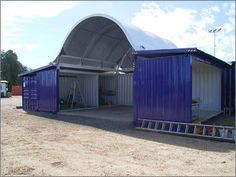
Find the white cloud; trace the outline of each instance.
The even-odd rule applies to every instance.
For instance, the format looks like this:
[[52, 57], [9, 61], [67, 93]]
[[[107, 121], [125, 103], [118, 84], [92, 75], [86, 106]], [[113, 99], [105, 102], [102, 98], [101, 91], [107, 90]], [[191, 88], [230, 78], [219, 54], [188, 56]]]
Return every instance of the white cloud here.
[[15, 51], [26, 50], [30, 52], [32, 52], [37, 49], [41, 47], [42, 46], [38, 43], [3, 43], [1, 47], [3, 49], [7, 49], [5, 50], [12, 49]]
[[212, 9], [212, 11], [216, 12], [220, 12], [220, 10], [219, 6], [214, 6], [210, 9]]
[[236, 14], [235, 13], [235, 3], [228, 3], [226, 7], [227, 7], [227, 13], [225, 13], [229, 16]]
[[[214, 41], [213, 34], [208, 33], [210, 26], [214, 26], [215, 22], [215, 14], [221, 11], [219, 6], [214, 6], [207, 9], [205, 8], [198, 11], [191, 9], [181, 8], [169, 9], [165, 7], [165, 9], [160, 7], [158, 3], [152, 2], [150, 3], [144, 3], [140, 11], [136, 13], [131, 23], [134, 25], [139, 27], [146, 31], [151, 32], [161, 37], [169, 39], [177, 45], [177, 47], [196, 47], [208, 53], [213, 54], [213, 48], [214, 50], [213, 41]], [[225, 3], [224, 8], [230, 8], [227, 14], [228, 16], [227, 22], [221, 26], [223, 29], [221, 32], [217, 33], [217, 48], [216, 57], [222, 57], [223, 60], [233, 60], [235, 53], [235, 35], [231, 32], [235, 31], [235, 19], [233, 11], [236, 7]]]
[[19, 28], [20, 27], [13, 26], [9, 25], [11, 26], [5, 25], [7, 26], [3, 27], [1, 34], [1, 41], [3, 42], [7, 41], [9, 42], [14, 41], [14, 39], [18, 37], [19, 34], [23, 32], [23, 29]]
[[29, 51], [31, 51], [31, 52], [41, 47], [42, 46], [38, 43], [30, 43], [32, 44], [27, 44], [23, 47], [25, 48]]
[[223, 29], [224, 29], [226, 33], [232, 32], [234, 29], [234, 25], [231, 23], [226, 23], [223, 25]]
[[9, 1], [7, 2], [1, 2], [1, 37], [2, 49], [14, 48], [14, 50], [18, 49], [22, 49], [31, 51], [39, 47], [39, 44], [21, 44], [17, 42], [17, 40], [21, 35], [24, 31], [22, 27], [25, 23], [29, 23], [34, 21], [33, 20], [40, 17], [43, 18], [49, 18], [54, 17], [58, 15], [62, 12], [73, 7], [78, 4], [78, 1], [42, 1]]
[[79, 3], [75, 1], [40, 1], [13, 1], [9, 1], [7, 2], [2, 2], [1, 8], [1, 12], [2, 20], [5, 21], [14, 20], [18, 18], [21, 18], [31, 20], [37, 17], [52, 17], [56, 16], [65, 10], [72, 8], [75, 5]]
[[224, 9], [228, 8], [228, 3], [224, 3], [223, 6]]

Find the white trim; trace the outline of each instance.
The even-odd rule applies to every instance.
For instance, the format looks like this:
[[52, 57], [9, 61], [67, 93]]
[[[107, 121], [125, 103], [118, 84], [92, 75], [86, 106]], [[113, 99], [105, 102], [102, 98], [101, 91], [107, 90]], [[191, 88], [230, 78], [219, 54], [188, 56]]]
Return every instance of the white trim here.
[[69, 73], [74, 74], [79, 74], [92, 75], [99, 75], [99, 73], [92, 72], [82, 71], [76, 71], [67, 69], [63, 70], [65, 69], [61, 70], [60, 69], [60, 73], [66, 73], [71, 74]]
[[118, 69], [118, 70], [114, 68], [113, 70], [112, 68], [98, 67], [86, 66], [78, 64], [79, 65], [71, 64], [63, 63], [59, 63], [58, 66], [60, 70], [66, 70], [61, 68], [62, 67], [68, 67], [68, 69], [69, 71], [71, 67], [72, 71], [74, 69], [82, 69], [89, 70], [93, 71], [94, 70], [107, 72], [106, 71], [110, 72], [108, 71], [114, 71], [114, 72], [118, 71], [125, 72], [130, 72], [135, 70], [132, 68], [126, 68]]
[[[93, 58], [80, 57], [68, 55], [61, 55], [61, 57], [69, 58], [73, 59], [77, 59], [84, 60], [97, 62], [102, 64], [103, 63], [111, 64], [115, 66], [118, 65], [116, 63], [107, 61], [92, 59]], [[81, 65], [83, 65], [82, 63]]]

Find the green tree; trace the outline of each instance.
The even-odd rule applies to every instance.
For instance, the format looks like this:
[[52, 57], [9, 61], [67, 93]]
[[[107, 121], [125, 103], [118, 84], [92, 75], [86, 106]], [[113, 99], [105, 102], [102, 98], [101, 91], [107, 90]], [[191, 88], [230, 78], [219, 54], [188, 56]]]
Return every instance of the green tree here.
[[17, 54], [12, 50], [8, 50], [5, 52], [6, 51], [1, 51], [1, 80], [7, 80], [9, 83], [9, 87], [11, 91], [11, 85], [21, 85], [21, 78], [17, 77], [19, 76], [17, 75], [30, 69], [23, 65], [18, 60]]

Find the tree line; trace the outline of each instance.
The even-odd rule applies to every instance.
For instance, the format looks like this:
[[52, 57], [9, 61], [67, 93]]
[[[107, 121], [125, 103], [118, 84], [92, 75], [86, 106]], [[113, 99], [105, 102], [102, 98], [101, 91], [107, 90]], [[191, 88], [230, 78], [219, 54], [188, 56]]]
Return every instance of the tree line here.
[[29, 71], [31, 69], [26, 66], [24, 66], [19, 60], [18, 62], [18, 57], [16, 53], [12, 50], [3, 51], [5, 50], [1, 51], [1, 56], [0, 60], [1, 66], [1, 80], [7, 80], [9, 84], [9, 88], [11, 91], [11, 86], [14, 85], [21, 85], [21, 78], [17, 75], [23, 72]]

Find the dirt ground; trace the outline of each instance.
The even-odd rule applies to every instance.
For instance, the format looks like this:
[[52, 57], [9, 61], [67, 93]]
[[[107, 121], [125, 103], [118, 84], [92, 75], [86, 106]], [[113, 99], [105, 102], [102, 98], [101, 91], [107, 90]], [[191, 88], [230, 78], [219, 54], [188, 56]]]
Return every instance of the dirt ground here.
[[1, 99], [1, 175], [34, 175], [41, 176], [45, 175], [49, 176], [96, 175], [120, 175], [124, 176], [129, 175], [188, 175], [235, 176], [235, 144], [185, 137], [140, 131], [136, 131], [130, 122], [109, 121], [93, 118], [76, 117], [60, 115], [36, 114], [31, 114], [27, 113], [21, 109], [16, 109], [16, 105], [21, 105], [21, 97], [13, 97]]

